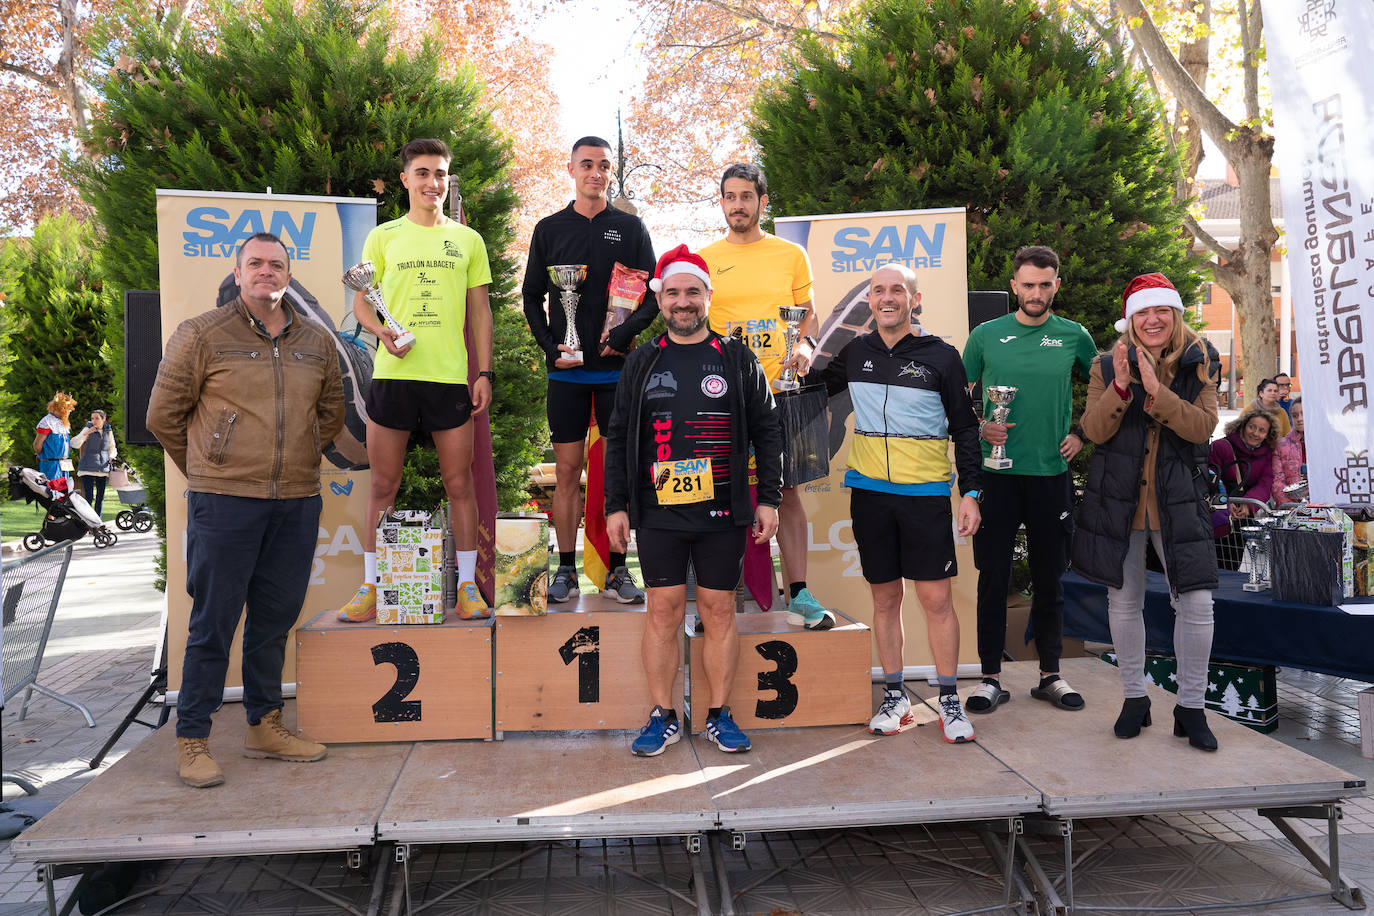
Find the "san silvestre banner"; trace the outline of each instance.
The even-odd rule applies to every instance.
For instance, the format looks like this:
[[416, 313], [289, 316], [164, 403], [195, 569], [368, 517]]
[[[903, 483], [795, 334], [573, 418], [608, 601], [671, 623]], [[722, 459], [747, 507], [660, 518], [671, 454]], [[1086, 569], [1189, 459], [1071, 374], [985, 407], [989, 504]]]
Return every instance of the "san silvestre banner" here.
[[1374, 493], [1370, 466], [1374, 435], [1369, 402], [1374, 323], [1374, 64], [1367, 50], [1374, 31], [1374, 7], [1366, 0], [1263, 0], [1269, 71], [1284, 77], [1272, 81], [1276, 149], [1283, 195], [1289, 265], [1300, 361], [1310, 493], [1314, 501], [1370, 508]]
[[[922, 299], [916, 319], [924, 333], [937, 335], [961, 352], [969, 334], [965, 211], [961, 208], [775, 218], [775, 234], [807, 249], [814, 275], [813, 301], [821, 327], [816, 369], [821, 369], [854, 337], [875, 329], [867, 301], [868, 281], [875, 269], [894, 260], [915, 270]], [[850, 518], [850, 494], [843, 484], [853, 432], [853, 415], [847, 392], [831, 399], [830, 476], [799, 487], [808, 515], [808, 577], [821, 601], [871, 625], [873, 612], [870, 592], [863, 578]], [[976, 571], [970, 539], [955, 538], [958, 573], [954, 583], [954, 602], [960, 622], [960, 674], [977, 674], [976, 629]], [[903, 610], [905, 637], [904, 662], [908, 676], [927, 676], [934, 673], [923, 612], [909, 585]], [[952, 494], [957, 516], [958, 485]]]
[[[376, 222], [376, 203], [373, 199], [157, 190], [158, 235], [163, 345], [183, 320], [234, 300], [238, 292], [232, 274], [239, 243], [257, 232], [268, 231], [280, 236], [290, 253], [292, 278], [287, 296], [299, 315], [326, 328], [334, 338], [344, 384], [347, 415], [345, 429], [326, 450], [321, 466], [323, 508], [309, 587], [298, 626], [326, 609], [338, 607], [350, 598], [362, 580], [362, 540], [370, 481], [365, 448], [366, 416], [363, 398], [371, 376], [371, 354], [337, 332], [351, 311], [351, 292], [340, 282], [344, 269], [360, 261], [363, 241]], [[168, 649], [169, 689], [179, 689], [191, 603], [185, 588], [186, 479], [170, 460], [166, 460]], [[227, 686], [240, 687], [242, 621], [233, 643]], [[287, 651], [282, 682], [295, 683], [295, 652]]]

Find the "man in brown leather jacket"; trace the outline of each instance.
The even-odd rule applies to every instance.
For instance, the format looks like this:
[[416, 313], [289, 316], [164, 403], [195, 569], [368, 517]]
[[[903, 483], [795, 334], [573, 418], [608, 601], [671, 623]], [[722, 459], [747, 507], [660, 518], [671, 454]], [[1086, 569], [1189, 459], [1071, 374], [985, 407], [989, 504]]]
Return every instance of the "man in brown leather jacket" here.
[[147, 425], [188, 480], [187, 589], [193, 600], [177, 710], [178, 773], [184, 783], [201, 788], [223, 783], [223, 773], [207, 751], [212, 715], [222, 698], [232, 639], [241, 613], [247, 607], [243, 651], [244, 708], [249, 722], [245, 756], [309, 762], [325, 757], [326, 747], [296, 738], [281, 721], [281, 678], [286, 642], [302, 607], [318, 532], [321, 449], [339, 433], [344, 421], [344, 401], [335, 349], [324, 328], [296, 313], [284, 298], [290, 279], [290, 256], [277, 236], [262, 232], [241, 243], [234, 273], [242, 294], [234, 302], [184, 321], [168, 341], [149, 403]]

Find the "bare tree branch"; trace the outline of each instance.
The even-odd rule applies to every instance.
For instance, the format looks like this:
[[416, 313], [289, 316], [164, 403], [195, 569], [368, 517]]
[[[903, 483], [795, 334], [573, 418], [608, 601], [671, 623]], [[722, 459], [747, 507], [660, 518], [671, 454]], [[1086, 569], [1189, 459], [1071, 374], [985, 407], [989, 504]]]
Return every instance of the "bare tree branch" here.
[[784, 22], [777, 18], [765, 14], [756, 7], [736, 5], [719, 0], [705, 0], [708, 4], [738, 19], [755, 20], [774, 30], [790, 35], [803, 31], [833, 41], [838, 41], [841, 36], [836, 33], [810, 28], [804, 21], [800, 25]]
[[1194, 238], [1214, 253], [1221, 262], [1228, 261], [1234, 256], [1234, 252], [1201, 227], [1191, 214], [1185, 214], [1185, 225]]
[[38, 83], [43, 86], [54, 91], [60, 91], [60, 85], [56, 80], [38, 73], [24, 66], [0, 60], [0, 71], [12, 72]]

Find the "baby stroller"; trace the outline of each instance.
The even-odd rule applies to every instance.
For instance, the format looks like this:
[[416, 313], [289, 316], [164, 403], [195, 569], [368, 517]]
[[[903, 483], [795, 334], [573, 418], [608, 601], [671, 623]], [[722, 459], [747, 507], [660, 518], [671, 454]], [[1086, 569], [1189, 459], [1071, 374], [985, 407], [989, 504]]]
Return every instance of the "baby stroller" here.
[[114, 487], [121, 504], [132, 507], [121, 511], [115, 516], [115, 523], [120, 530], [127, 531], [148, 532], [154, 525], [154, 515], [146, 506], [146, 490], [133, 468], [126, 465], [111, 471], [110, 482]]
[[49, 481], [42, 473], [30, 468], [13, 466], [8, 469], [10, 499], [36, 502], [47, 511], [40, 531], [27, 534], [23, 540], [24, 546], [31, 551], [41, 550], [47, 544], [78, 540], [88, 532], [92, 534], [96, 548], [104, 549], [117, 543], [117, 534], [107, 529], [84, 496], [68, 491], [68, 482], [65, 478]]

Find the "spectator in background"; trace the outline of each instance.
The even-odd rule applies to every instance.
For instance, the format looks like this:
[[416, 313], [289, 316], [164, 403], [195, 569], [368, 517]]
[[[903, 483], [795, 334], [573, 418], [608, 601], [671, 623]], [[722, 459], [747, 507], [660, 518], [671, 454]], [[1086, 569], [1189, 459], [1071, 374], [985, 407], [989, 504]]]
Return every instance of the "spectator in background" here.
[[67, 423], [71, 412], [76, 405], [76, 400], [64, 392], [58, 391], [47, 405], [48, 412], [38, 423], [32, 449], [39, 460], [39, 471], [50, 480], [69, 477], [72, 466], [69, 458], [70, 448], [70, 429]]
[[97, 409], [92, 412], [90, 418], [82, 432], [72, 439], [71, 446], [79, 450], [79, 460], [77, 464], [77, 473], [83, 488], [83, 495], [98, 515], [101, 514], [110, 470], [117, 453], [112, 427], [107, 422], [106, 412]]
[[1253, 507], [1235, 502], [1236, 497], [1268, 503], [1273, 495], [1274, 482], [1278, 473], [1278, 462], [1274, 447], [1278, 437], [1274, 414], [1252, 404], [1225, 427], [1225, 435], [1212, 443], [1209, 452], [1209, 465], [1216, 473], [1230, 500], [1226, 509], [1213, 512], [1214, 535], [1218, 543], [1218, 560], [1224, 569], [1233, 570], [1238, 567], [1241, 554], [1240, 532], [1233, 530], [1233, 523], [1253, 515]]
[[1292, 428], [1288, 435], [1278, 439], [1275, 444], [1276, 458], [1274, 465], [1274, 473], [1273, 496], [1276, 504], [1292, 503], [1296, 501], [1284, 493], [1284, 487], [1304, 480], [1306, 476], [1306, 456], [1302, 397], [1300, 393], [1291, 400], [1291, 418]]
[[1259, 384], [1257, 391], [1258, 396], [1252, 405], [1273, 415], [1272, 419], [1279, 437], [1285, 436], [1292, 428], [1287, 414], [1280, 403], [1280, 389], [1278, 383], [1273, 379], [1264, 379]]
[[1290, 399], [1292, 384], [1291, 378], [1287, 373], [1281, 372], [1275, 375], [1275, 382], [1279, 390], [1278, 404], [1285, 412], [1292, 421], [1292, 405], [1296, 399]]

